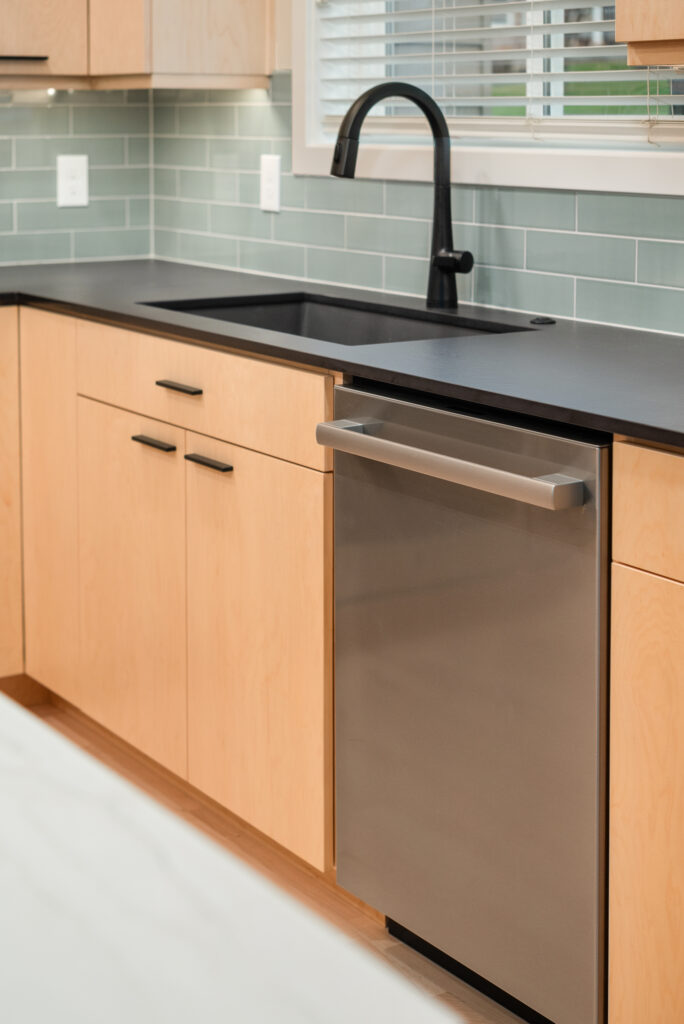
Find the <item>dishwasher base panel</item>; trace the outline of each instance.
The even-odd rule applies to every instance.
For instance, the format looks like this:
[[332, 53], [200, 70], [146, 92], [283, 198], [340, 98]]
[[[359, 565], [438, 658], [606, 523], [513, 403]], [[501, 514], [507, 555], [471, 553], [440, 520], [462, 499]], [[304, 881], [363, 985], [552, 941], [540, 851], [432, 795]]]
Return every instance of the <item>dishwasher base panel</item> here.
[[386, 926], [388, 933], [489, 998], [530, 1024], [555, 1024], [547, 1018], [498, 987], [464, 965], [397, 922], [387, 917]]

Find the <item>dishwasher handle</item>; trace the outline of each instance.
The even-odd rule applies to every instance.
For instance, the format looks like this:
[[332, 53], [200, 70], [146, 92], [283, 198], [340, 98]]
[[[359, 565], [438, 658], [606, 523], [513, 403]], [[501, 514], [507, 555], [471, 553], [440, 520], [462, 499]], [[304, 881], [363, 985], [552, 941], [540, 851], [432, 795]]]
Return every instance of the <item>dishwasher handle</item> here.
[[339, 451], [521, 502], [554, 511], [580, 506], [585, 503], [585, 486], [582, 480], [560, 474], [554, 474], [537, 477], [529, 477], [380, 438], [365, 432], [365, 424], [356, 421], [344, 419], [317, 424], [316, 439], [319, 444]]

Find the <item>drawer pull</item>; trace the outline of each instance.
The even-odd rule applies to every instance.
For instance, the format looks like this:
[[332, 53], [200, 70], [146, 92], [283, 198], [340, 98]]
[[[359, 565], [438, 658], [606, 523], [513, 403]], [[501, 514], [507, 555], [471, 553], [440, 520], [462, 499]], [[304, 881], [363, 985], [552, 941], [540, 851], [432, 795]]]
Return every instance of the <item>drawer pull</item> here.
[[176, 445], [170, 444], [145, 435], [134, 435], [130, 438], [134, 441], [161, 451], [169, 453], [176, 451]]
[[0, 55], [0, 61], [4, 61], [15, 62], [19, 61], [38, 62], [45, 62], [49, 60], [48, 56], [18, 55]]
[[233, 466], [229, 464], [218, 461], [196, 453], [191, 453], [184, 456], [186, 460], [222, 473], [233, 472]]
[[204, 389], [169, 380], [156, 380], [156, 385], [160, 387], [175, 391], [190, 396], [201, 396]]

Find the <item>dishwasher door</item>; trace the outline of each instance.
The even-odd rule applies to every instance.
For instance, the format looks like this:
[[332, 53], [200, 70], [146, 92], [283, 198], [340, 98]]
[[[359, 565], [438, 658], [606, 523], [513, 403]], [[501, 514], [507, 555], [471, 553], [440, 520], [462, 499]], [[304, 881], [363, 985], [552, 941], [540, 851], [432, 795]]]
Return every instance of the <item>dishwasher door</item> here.
[[337, 877], [339, 884], [526, 1007], [557, 1024], [595, 1024], [603, 1019], [604, 909], [606, 518], [607, 444], [568, 439], [349, 388], [337, 388], [334, 423], [319, 426], [319, 440], [335, 449], [335, 704]]

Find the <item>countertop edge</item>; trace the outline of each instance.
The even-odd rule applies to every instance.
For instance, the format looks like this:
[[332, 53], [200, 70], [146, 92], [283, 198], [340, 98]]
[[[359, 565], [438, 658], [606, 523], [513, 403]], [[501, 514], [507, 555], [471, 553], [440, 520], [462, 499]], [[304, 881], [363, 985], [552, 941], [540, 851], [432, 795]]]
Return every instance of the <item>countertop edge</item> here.
[[[108, 305], [64, 297], [55, 298], [61, 287], [58, 281], [47, 289], [11, 288], [3, 291], [0, 283], [0, 305], [29, 306], [60, 314], [75, 316], [186, 342], [295, 363], [382, 385], [423, 393], [502, 412], [610, 434], [621, 434], [648, 442], [684, 447], [684, 430], [674, 429], [642, 420], [539, 399], [426, 375], [366, 363], [362, 352], [354, 359], [351, 352], [323, 352], [307, 347], [307, 340], [290, 335], [221, 322], [221, 331], [203, 328], [197, 316], [193, 325], [174, 321], [172, 313], [132, 300]], [[417, 300], [366, 292], [366, 302], [380, 301], [403, 308], [415, 308]], [[488, 317], [494, 321], [505, 317], [522, 330], [529, 318], [526, 314], [487, 310]], [[298, 282], [263, 276], [264, 289], [295, 290]], [[298, 288], [328, 293], [352, 293], [353, 289], [312, 285], [302, 282]], [[568, 332], [582, 333], [582, 326], [572, 321], [560, 322]], [[616, 329], [597, 324], [597, 335]], [[226, 270], [226, 276], [242, 276], [247, 280], [250, 276]], [[520, 332], [513, 330], [506, 338], [520, 337]], [[684, 343], [682, 339], [682, 367], [684, 375]], [[204, 268], [188, 266], [187, 270], [200, 271]], [[19, 276], [23, 267], [11, 268]], [[329, 345], [331, 349], [342, 349], [340, 345]], [[177, 270], [184, 265], [169, 264]], [[86, 264], [90, 273], [95, 273], [90, 264]], [[386, 361], [391, 365], [391, 353]]]

